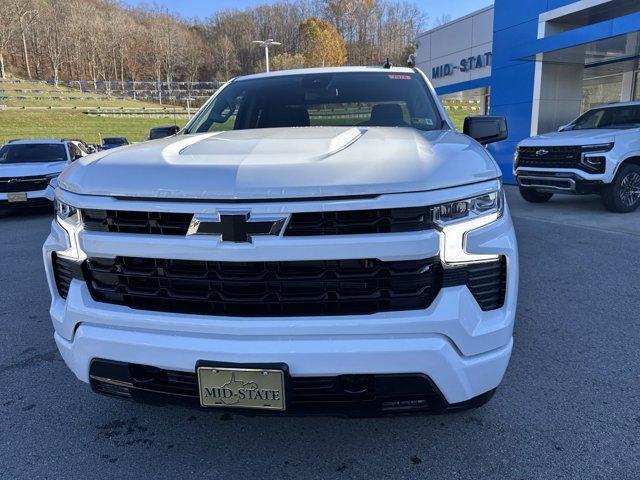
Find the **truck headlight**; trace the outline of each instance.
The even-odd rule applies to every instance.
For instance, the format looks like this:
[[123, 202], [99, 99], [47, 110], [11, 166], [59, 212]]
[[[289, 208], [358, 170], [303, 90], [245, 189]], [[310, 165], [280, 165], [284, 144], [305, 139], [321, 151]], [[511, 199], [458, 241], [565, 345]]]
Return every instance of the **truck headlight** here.
[[45, 177], [49, 182], [49, 184], [55, 191], [55, 189], [57, 186], [57, 179], [59, 175], [59, 173], [54, 173], [56, 174], [50, 174]]
[[432, 208], [433, 221], [441, 233], [440, 255], [444, 263], [449, 264], [467, 263], [496, 260], [500, 255], [467, 253], [466, 248], [466, 236], [471, 231], [497, 221], [502, 216], [504, 209], [504, 196], [502, 188], [482, 195], [438, 205]]
[[82, 251], [79, 245], [78, 233], [82, 227], [81, 213], [77, 208], [55, 197], [54, 201], [55, 221], [66, 231], [69, 242], [69, 246], [66, 250], [55, 252], [58, 256], [77, 261], [82, 261], [86, 256]]
[[57, 221], [62, 225], [79, 226], [80, 224], [80, 214], [77, 208], [70, 205], [62, 201], [55, 197], [54, 202], [54, 209]]
[[614, 141], [609, 143], [597, 144], [585, 145], [581, 147], [582, 152], [588, 153], [593, 152], [607, 152], [613, 149], [614, 145]]

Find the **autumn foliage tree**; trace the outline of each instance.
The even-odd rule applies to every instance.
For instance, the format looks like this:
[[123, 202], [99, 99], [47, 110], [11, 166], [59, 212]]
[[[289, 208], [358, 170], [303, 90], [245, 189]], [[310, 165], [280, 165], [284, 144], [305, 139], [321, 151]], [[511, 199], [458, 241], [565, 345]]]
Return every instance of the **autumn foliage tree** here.
[[346, 64], [347, 59], [347, 51], [345, 41], [334, 26], [330, 23], [324, 20], [313, 17], [307, 20], [300, 25], [300, 31], [302, 43], [302, 53], [305, 59], [305, 66], [312, 67], [338, 66]]

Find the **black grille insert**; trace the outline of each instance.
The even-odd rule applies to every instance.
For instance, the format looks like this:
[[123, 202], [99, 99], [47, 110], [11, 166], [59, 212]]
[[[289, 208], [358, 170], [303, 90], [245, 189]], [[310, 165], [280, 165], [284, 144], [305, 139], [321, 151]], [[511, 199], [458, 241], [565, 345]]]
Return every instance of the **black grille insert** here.
[[502, 307], [504, 303], [506, 291], [506, 257], [500, 257], [499, 261], [486, 262], [467, 265], [461, 268], [446, 269], [444, 273], [443, 287], [459, 285], [466, 285], [471, 292], [483, 311], [487, 311], [497, 309]]
[[125, 233], [177, 235], [186, 235], [193, 214], [183, 213], [147, 212], [127, 211], [85, 209], [81, 212], [85, 230]]
[[67, 297], [71, 281], [74, 278], [82, 278], [82, 268], [81, 264], [59, 256], [54, 253], [52, 255], [52, 262], [55, 281], [58, 292], [61, 297], [66, 299]]
[[[430, 207], [410, 207], [406, 208], [378, 209], [322, 212], [293, 213], [284, 235], [290, 236], [365, 234], [421, 231], [433, 229], [431, 211]], [[144, 212], [111, 210], [83, 209], [82, 213], [85, 230], [126, 233], [176, 235], [186, 235], [193, 213]]]
[[41, 176], [18, 177], [8, 177], [0, 178], [0, 192], [5, 193], [38, 191], [45, 190], [49, 184], [50, 179], [39, 175]]
[[322, 212], [294, 213], [285, 232], [285, 236], [339, 235], [348, 234], [360, 234], [406, 232], [429, 230], [433, 228], [433, 224], [431, 220], [431, 209], [427, 207], [403, 208]]
[[427, 308], [441, 289], [442, 267], [438, 259], [384, 262], [373, 259], [277, 262], [215, 262], [117, 257], [113, 259], [90, 259], [85, 262], [85, 276], [93, 298], [98, 301], [120, 304], [136, 309], [229, 316], [300, 316], [368, 314], [384, 311], [401, 311]]

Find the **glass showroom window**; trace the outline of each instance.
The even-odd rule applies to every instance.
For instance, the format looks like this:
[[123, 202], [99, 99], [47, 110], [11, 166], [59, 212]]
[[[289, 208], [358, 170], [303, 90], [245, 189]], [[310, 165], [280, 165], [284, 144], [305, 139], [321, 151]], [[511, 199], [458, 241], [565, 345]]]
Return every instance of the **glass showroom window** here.
[[623, 74], [613, 74], [615, 75], [599, 76], [600, 77], [585, 78], [583, 82], [582, 109], [583, 112], [591, 108], [610, 103], [621, 101]]

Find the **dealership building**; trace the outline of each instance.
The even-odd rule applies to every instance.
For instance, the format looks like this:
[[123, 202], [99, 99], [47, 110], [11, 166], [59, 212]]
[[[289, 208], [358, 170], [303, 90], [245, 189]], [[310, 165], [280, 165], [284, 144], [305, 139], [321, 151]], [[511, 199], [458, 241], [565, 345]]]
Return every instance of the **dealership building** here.
[[431, 79], [439, 95], [445, 99], [471, 104], [476, 112], [507, 116], [509, 131], [508, 140], [488, 146], [503, 171], [505, 181], [513, 183], [512, 168], [513, 155], [517, 143], [528, 136], [555, 130], [593, 106], [619, 101], [640, 100], [640, 75], [638, 71], [638, 60], [640, 56], [640, 0], [496, 0], [493, 5], [420, 34], [416, 40], [416, 63]]

